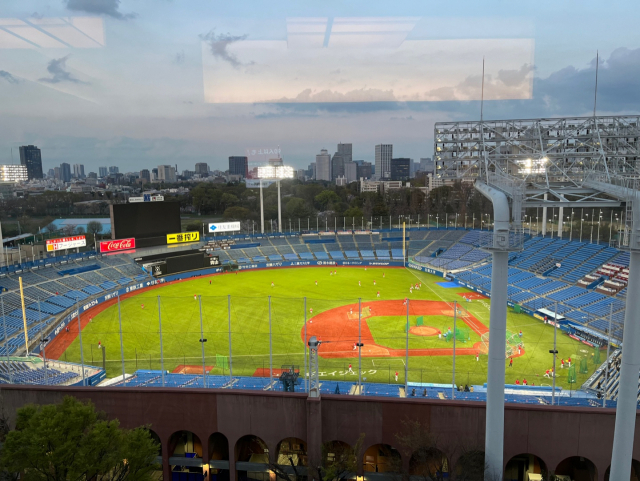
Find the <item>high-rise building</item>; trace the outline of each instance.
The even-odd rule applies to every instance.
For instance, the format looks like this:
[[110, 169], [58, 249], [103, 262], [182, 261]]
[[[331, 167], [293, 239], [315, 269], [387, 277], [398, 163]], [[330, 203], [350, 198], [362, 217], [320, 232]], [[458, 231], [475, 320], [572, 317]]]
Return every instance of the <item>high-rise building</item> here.
[[352, 144], [350, 143], [347, 144], [339, 143], [337, 147], [337, 152], [343, 159], [345, 163], [348, 162], [352, 161]]
[[78, 178], [76, 179], [81, 179], [85, 177], [84, 169], [84, 165], [82, 164], [74, 164], [73, 167], [73, 177]]
[[19, 146], [20, 158], [20, 164], [27, 167], [28, 177], [29, 180], [34, 179], [42, 179], [43, 177], [41, 150], [33, 145]]
[[389, 179], [391, 176], [391, 160], [393, 156], [393, 148], [392, 144], [380, 144], [375, 146], [375, 170], [376, 174], [379, 179]]
[[174, 166], [168, 165], [159, 165], [158, 168], [158, 180], [163, 181], [168, 183], [171, 182], [176, 182], [176, 171]]
[[107, 176], [108, 174], [108, 168], [106, 167], [99, 167], [99, 177], [103, 178]]
[[410, 165], [412, 161], [408, 158], [397, 158], [391, 160], [390, 166], [391, 170], [391, 174], [390, 179], [394, 181], [404, 181], [410, 179], [411, 172]]
[[229, 156], [229, 175], [239, 175], [246, 178], [248, 175], [248, 157], [244, 156]]
[[61, 168], [59, 167], [55, 167], [54, 170], [54, 179], [59, 180], [61, 179]]
[[420, 169], [418, 170], [423, 171], [429, 173], [434, 173], [435, 169], [435, 167], [434, 163], [431, 158], [421, 158], [420, 161]]
[[209, 167], [207, 163], [196, 163], [195, 166], [195, 173], [201, 176], [207, 176], [209, 171]]
[[140, 171], [140, 179], [141, 183], [146, 183], [151, 181], [151, 174], [149, 170], [148, 169], [144, 169]]
[[331, 180], [335, 180], [339, 177], [344, 177], [344, 165], [345, 161], [342, 155], [337, 152], [333, 156], [331, 162]]
[[7, 165], [0, 165], [0, 182], [13, 182], [15, 183], [29, 180], [28, 177], [28, 167], [24, 165], [12, 164]]
[[322, 149], [320, 153], [316, 155], [316, 180], [323, 180], [330, 181], [332, 180], [331, 171], [331, 157], [326, 149]]
[[48, 171], [48, 177], [53, 178], [54, 178], [55, 174], [55, 173], [54, 169], [50, 168]]
[[87, 174], [87, 178], [90, 179], [97, 179], [98, 177], [98, 175], [94, 172], [90, 172]]
[[344, 174], [347, 183], [354, 182], [358, 180], [358, 166], [354, 161], [344, 162]]
[[317, 163], [313, 162], [309, 164], [308, 171], [308, 175], [310, 179], [315, 180], [316, 178], [316, 164]]
[[71, 168], [70, 164], [66, 163], [61, 163], [60, 166], [60, 179], [64, 182], [69, 182], [71, 179]]
[[109, 174], [115, 174], [119, 173], [119, 168], [116, 166], [110, 166], [109, 169]]
[[357, 165], [357, 179], [371, 179], [373, 175], [372, 169], [372, 165], [370, 162], [360, 161], [354, 161]]
[[153, 168], [151, 171], [151, 181], [154, 182], [159, 180], [158, 168]]

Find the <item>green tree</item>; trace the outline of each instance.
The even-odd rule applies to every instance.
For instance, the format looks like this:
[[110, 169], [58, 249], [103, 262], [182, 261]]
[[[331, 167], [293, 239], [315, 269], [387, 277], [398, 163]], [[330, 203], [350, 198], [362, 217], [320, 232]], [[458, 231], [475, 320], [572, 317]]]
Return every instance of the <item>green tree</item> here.
[[131, 430], [121, 429], [117, 420], [107, 420], [104, 413], [96, 411], [94, 405], [89, 402], [85, 403], [67, 395], [60, 404], [44, 405], [27, 405], [17, 410], [16, 429], [8, 433], [0, 455], [0, 465], [6, 472], [13, 473], [22, 472], [24, 481], [122, 481], [126, 480], [145, 481], [152, 479], [152, 474], [158, 467], [156, 461], [160, 446], [152, 438], [148, 429], [142, 427]]
[[363, 210], [358, 207], [352, 207], [344, 211], [344, 217], [351, 218], [362, 218], [363, 216]]
[[225, 210], [223, 216], [225, 220], [247, 220], [251, 218], [252, 213], [249, 209], [242, 207], [237, 206], [235, 207], [230, 207]]
[[312, 212], [309, 208], [306, 203], [302, 198], [290, 198], [285, 207], [285, 212], [287, 217], [293, 219], [302, 218], [306, 218], [311, 216]]
[[340, 198], [334, 191], [328, 190], [324, 190], [319, 194], [315, 196], [314, 200], [316, 204], [320, 210], [325, 210], [331, 205], [340, 202]]

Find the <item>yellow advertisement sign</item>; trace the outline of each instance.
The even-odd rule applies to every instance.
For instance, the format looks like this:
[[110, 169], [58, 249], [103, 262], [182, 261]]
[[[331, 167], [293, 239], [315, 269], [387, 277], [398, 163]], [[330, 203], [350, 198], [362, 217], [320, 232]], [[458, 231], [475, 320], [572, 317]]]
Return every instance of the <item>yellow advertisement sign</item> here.
[[188, 232], [172, 234], [167, 234], [167, 244], [173, 244], [182, 243], [195, 242], [200, 240], [199, 232]]

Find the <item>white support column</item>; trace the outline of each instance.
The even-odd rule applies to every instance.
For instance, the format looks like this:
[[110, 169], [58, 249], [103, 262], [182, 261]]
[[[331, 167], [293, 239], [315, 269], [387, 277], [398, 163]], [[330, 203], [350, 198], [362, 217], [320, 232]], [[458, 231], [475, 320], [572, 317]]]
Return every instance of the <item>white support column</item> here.
[[[610, 478], [612, 480], [625, 480], [630, 478], [631, 470], [636, 420], [638, 390], [638, 377], [640, 369], [640, 318], [640, 295], [628, 295], [626, 301], [626, 308], [624, 326], [624, 334], [616, 415]], [[640, 293], [640, 251], [631, 251], [630, 256], [628, 293]], [[638, 229], [634, 225], [634, 230]]]
[[504, 400], [507, 301], [510, 216], [508, 200], [503, 193], [478, 181], [474, 187], [492, 201], [494, 209], [494, 229], [491, 242], [489, 247], [492, 251], [492, 269], [489, 344], [488, 361], [487, 392], [485, 434], [485, 479], [502, 479], [503, 475], [504, 440]]
[[264, 234], [264, 209], [263, 194], [262, 179], [259, 180], [260, 190], [260, 208], [261, 228], [261, 234]]
[[557, 234], [560, 239], [562, 238], [563, 226], [563, 208], [561, 205], [559, 208], [558, 219], [558, 221]]
[[[547, 225], [547, 207], [543, 207], [542, 218], [542, 234], [543, 238], [546, 234]], [[548, 194], [546, 192], [544, 195], [544, 199], [546, 202]]]
[[282, 227], [281, 206], [281, 202], [280, 183], [280, 179], [278, 179], [277, 182], [277, 187], [278, 207], [278, 231], [282, 233]]

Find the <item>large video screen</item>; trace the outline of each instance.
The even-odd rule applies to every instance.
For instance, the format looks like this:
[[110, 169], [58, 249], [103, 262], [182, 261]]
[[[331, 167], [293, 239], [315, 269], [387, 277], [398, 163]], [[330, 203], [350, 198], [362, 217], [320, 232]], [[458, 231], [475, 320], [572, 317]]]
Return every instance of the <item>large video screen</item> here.
[[111, 206], [112, 235], [117, 239], [133, 237], [137, 239], [164, 236], [173, 233], [181, 232], [180, 215], [180, 202], [142, 202], [127, 204], [115, 204]]

